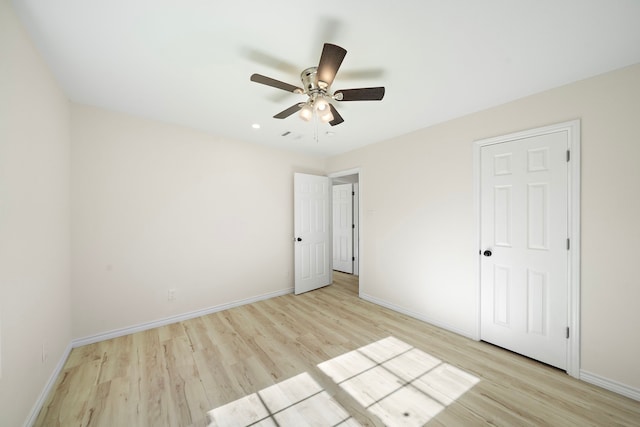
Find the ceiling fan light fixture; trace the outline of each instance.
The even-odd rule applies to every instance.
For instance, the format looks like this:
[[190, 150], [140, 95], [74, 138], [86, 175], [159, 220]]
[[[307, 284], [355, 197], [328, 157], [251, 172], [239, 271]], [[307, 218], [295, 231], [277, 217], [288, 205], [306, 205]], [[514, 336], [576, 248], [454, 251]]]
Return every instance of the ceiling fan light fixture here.
[[317, 98], [314, 104], [315, 109], [322, 114], [325, 110], [329, 109], [329, 103], [325, 98], [321, 96], [322, 97]]
[[325, 113], [324, 111], [320, 113], [320, 118], [323, 123], [327, 123], [335, 119], [330, 109], [328, 108], [327, 108]]
[[300, 110], [299, 114], [302, 119], [306, 121], [310, 121], [313, 115], [313, 111], [312, 107], [308, 104], [305, 104]]

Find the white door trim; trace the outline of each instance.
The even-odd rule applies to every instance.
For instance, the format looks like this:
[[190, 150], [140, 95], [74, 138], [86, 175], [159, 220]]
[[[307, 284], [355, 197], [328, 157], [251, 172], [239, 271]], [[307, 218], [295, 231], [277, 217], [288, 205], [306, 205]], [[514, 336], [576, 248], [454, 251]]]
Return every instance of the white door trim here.
[[363, 211], [362, 206], [363, 182], [363, 177], [361, 167], [331, 173], [327, 175], [330, 178], [336, 178], [358, 174], [358, 198], [357, 202], [358, 216], [358, 237], [357, 241], [358, 249], [357, 247], [359, 286], [359, 297], [362, 297], [362, 290], [364, 289], [363, 272], [362, 268], [364, 255], [363, 246], [362, 242], [364, 237]]
[[[335, 271], [339, 271], [351, 274], [354, 274], [355, 255], [354, 248], [355, 222], [358, 222], [353, 218], [354, 202], [354, 183], [350, 183], [340, 184], [332, 183], [332, 216], [331, 220], [333, 225], [332, 230], [333, 245], [332, 268]], [[348, 241], [346, 245], [341, 244], [345, 239]]]
[[353, 273], [355, 276], [359, 276], [359, 264], [360, 260], [359, 251], [360, 225], [360, 219], [359, 212], [360, 214], [359, 203], [359, 183], [353, 183], [354, 191], [354, 203], [353, 207], [354, 211], [354, 226], [355, 224], [354, 233], [355, 243], [353, 247], [354, 257], [354, 269]]
[[[568, 148], [570, 152], [570, 160], [568, 164], [568, 228], [570, 243], [570, 248], [568, 252], [568, 320], [570, 331], [567, 349], [567, 373], [574, 377], [579, 378], [580, 374], [580, 250], [581, 246], [580, 231], [580, 211], [581, 207], [580, 190], [581, 161], [580, 150], [580, 119], [570, 121], [501, 136], [474, 141], [473, 151], [474, 204], [476, 223], [476, 248], [480, 251], [481, 210], [480, 201], [480, 150], [484, 146], [538, 136], [561, 131], [566, 131], [568, 136]], [[477, 306], [475, 339], [479, 341], [481, 337], [480, 328], [481, 313], [480, 308], [480, 255], [476, 259], [476, 273]]]

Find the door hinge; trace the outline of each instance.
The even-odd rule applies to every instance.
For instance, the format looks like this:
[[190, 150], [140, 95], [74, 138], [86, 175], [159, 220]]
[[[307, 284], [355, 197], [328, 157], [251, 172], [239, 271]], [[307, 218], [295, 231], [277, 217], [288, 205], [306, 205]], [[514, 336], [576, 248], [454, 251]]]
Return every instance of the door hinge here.
[[566, 243], [566, 249], [569, 250], [570, 250], [570, 240], [571, 239], [567, 238]]
[[570, 150], [567, 150], [566, 153], [566, 161], [569, 162], [570, 160]]
[[355, 224], [352, 224], [352, 229], [355, 229]]
[[355, 192], [353, 190], [352, 192], [352, 196], [355, 196]]
[[566, 327], [566, 338], [569, 339], [570, 335], [570, 328], [568, 327]]
[[355, 257], [352, 257], [352, 261], [355, 261]]

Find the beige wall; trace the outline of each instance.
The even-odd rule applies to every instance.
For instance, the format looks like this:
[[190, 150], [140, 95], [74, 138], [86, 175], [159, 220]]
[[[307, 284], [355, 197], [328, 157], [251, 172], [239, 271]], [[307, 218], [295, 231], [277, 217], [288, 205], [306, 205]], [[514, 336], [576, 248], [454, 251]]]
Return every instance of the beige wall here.
[[[72, 175], [73, 337], [80, 338], [292, 288], [293, 284], [293, 171], [322, 173], [323, 160], [240, 142], [221, 139], [180, 127], [84, 106], [72, 106]], [[168, 302], [168, 289], [175, 289], [176, 301]]]
[[326, 170], [330, 172], [361, 167], [361, 195], [363, 207], [361, 270], [361, 292], [464, 334], [473, 335], [477, 319], [476, 237], [478, 232], [474, 218], [472, 141], [579, 118], [582, 126], [582, 315], [581, 370], [640, 389], [640, 334], [637, 329], [640, 324], [640, 277], [637, 270], [640, 238], [640, 66], [636, 65], [451, 121], [329, 159]]
[[[18, 426], [24, 423], [71, 341], [69, 259], [69, 104], [27, 37], [8, 2], [0, 1], [0, 330], [1, 337], [0, 426]], [[42, 363], [43, 344], [48, 354], [48, 359]]]

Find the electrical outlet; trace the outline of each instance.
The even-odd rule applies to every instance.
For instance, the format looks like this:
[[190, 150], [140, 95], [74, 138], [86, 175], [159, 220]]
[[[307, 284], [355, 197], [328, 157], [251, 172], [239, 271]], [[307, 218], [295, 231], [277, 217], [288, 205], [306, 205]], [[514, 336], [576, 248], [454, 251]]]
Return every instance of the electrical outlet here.
[[176, 296], [176, 289], [169, 289], [167, 295], [167, 300], [170, 301], [170, 302], [175, 300]]

